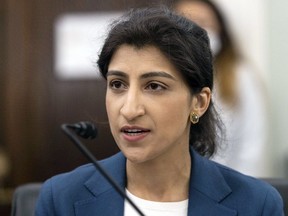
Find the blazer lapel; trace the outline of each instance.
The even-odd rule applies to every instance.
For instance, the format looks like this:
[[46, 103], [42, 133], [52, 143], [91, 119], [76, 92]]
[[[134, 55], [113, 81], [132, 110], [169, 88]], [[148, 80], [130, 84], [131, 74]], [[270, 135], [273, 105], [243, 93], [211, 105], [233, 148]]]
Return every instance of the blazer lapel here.
[[[188, 215], [191, 216], [211, 216], [209, 215], [218, 216], [236, 216], [238, 211], [228, 208], [220, 203], [220, 202], [230, 195], [232, 191], [215, 164], [200, 156], [195, 151], [191, 150], [192, 164], [192, 172], [190, 181]], [[87, 198], [76, 202], [74, 205], [76, 216], [121, 216], [124, 212], [124, 200], [113, 187], [98, 171], [85, 182], [85, 187], [89, 190], [90, 194]], [[123, 154], [119, 153], [111, 160], [107, 164], [106, 162], [102, 163], [103, 167], [124, 191], [126, 184], [126, 161]]]
[[213, 215], [214, 216], [237, 216], [237, 211], [233, 209], [228, 208], [220, 203], [221, 201], [230, 195], [232, 191], [228, 184], [226, 182], [223, 176], [220, 172], [215, 164], [204, 158], [199, 155], [193, 150], [191, 150], [192, 164], [192, 173], [190, 181], [189, 198], [188, 215], [207, 216]]
[[[76, 216], [101, 216], [105, 215], [110, 216], [119, 216], [123, 215], [124, 209], [124, 200], [122, 197], [113, 187], [99, 172], [95, 172], [95, 174], [91, 176], [85, 184], [85, 187], [91, 192], [91, 196], [87, 197], [87, 199], [81, 200], [74, 204], [75, 212]], [[124, 191], [126, 183], [126, 161], [123, 155], [120, 153], [107, 163], [105, 161], [101, 164], [104, 169], [121, 188]]]
[[92, 216], [90, 215], [97, 216], [119, 216], [123, 215], [124, 209], [124, 201], [122, 197], [114, 190], [112, 189], [94, 198], [77, 202], [74, 206], [75, 208], [75, 212], [76, 216]]

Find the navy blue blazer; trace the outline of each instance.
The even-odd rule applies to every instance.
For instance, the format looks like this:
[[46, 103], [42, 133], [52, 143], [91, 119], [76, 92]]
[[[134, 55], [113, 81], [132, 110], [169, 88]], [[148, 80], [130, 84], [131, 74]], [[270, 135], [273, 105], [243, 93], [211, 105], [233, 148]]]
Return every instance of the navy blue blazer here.
[[[192, 164], [192, 169], [190, 181], [188, 215], [195, 216], [283, 216], [283, 201], [279, 194], [273, 187], [262, 181], [251, 177], [246, 176], [224, 166], [218, 164], [203, 157], [193, 151], [191, 152]], [[37, 204], [36, 211], [36, 216], [119, 216], [123, 215], [124, 209], [124, 200], [95, 168], [91, 163], [78, 168], [71, 172], [58, 175], [49, 179], [43, 184]], [[111, 176], [124, 190], [126, 183], [126, 159], [121, 152], [109, 158], [101, 161], [102, 166]]]

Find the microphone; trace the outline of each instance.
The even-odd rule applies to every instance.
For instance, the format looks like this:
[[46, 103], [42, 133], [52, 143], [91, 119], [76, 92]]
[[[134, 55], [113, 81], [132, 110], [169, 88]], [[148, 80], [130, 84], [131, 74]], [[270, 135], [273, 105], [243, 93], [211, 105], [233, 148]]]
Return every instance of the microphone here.
[[62, 123], [61, 128], [70, 139], [83, 154], [93, 163], [96, 168], [106, 179], [122, 197], [128, 201], [131, 205], [138, 213], [141, 216], [145, 216], [139, 208], [127, 195], [122, 189], [109, 174], [105, 171], [97, 160], [94, 156], [81, 142], [69, 129], [72, 129], [78, 135], [84, 138], [88, 139], [88, 138], [92, 139], [96, 137], [97, 135], [97, 131], [95, 127], [92, 123], [88, 122], [78, 122], [80, 123], [72, 124], [63, 124]]
[[76, 133], [78, 135], [83, 138], [88, 139], [92, 139], [96, 138], [97, 134], [97, 130], [95, 126], [90, 122], [86, 121], [84, 122], [80, 122], [75, 124], [65, 125], [68, 127], [74, 129], [74, 130]]

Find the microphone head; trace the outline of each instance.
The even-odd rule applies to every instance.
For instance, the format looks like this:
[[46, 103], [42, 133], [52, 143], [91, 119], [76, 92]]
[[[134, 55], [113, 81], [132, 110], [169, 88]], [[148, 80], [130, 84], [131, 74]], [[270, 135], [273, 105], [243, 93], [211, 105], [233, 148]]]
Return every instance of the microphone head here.
[[92, 139], [96, 138], [97, 134], [97, 130], [93, 123], [89, 122], [85, 121], [87, 122], [80, 122], [73, 125], [72, 127], [78, 135], [82, 137], [83, 138], [88, 139]]

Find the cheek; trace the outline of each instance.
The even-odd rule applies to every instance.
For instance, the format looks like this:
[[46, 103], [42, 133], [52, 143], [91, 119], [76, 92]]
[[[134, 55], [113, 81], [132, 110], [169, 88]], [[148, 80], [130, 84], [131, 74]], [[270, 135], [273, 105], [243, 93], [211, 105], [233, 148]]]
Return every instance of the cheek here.
[[178, 129], [183, 128], [185, 128], [187, 125], [190, 113], [188, 105], [185, 105], [187, 104], [179, 101], [180, 100], [176, 101], [169, 100], [163, 104], [162, 109], [155, 112], [155, 117], [159, 119], [159, 123], [160, 123], [166, 127], [164, 128], [168, 128], [170, 127], [175, 129], [176, 125]]
[[112, 99], [111, 98], [107, 92], [106, 98], [106, 102], [105, 100], [106, 105], [106, 109], [108, 117], [109, 120], [113, 120], [113, 113], [115, 116], [115, 106]]
[[171, 127], [175, 129], [175, 128], [179, 128], [178, 129], [186, 127], [186, 126], [188, 122], [188, 114], [186, 114], [187, 112], [183, 110], [184, 111], [177, 109], [176, 109], [174, 113], [172, 112], [167, 113], [164, 117], [163, 115], [164, 120], [166, 120], [166, 124]]
[[115, 108], [115, 106], [112, 99], [111, 98], [106, 96], [106, 102], [105, 100], [106, 106], [106, 110], [108, 118], [108, 120], [111, 132], [113, 135], [113, 137], [116, 129], [115, 126], [116, 126], [117, 112]]

